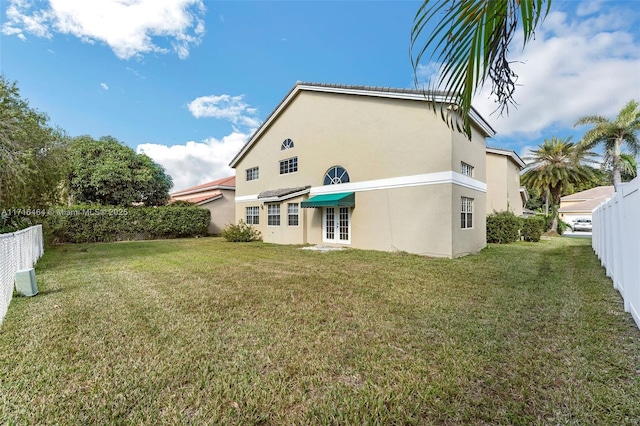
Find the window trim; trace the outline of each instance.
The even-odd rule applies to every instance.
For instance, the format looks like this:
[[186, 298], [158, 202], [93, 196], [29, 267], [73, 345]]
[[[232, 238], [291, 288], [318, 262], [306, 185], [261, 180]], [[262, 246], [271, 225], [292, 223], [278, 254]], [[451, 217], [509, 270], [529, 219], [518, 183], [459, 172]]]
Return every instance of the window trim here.
[[[281, 211], [279, 203], [271, 203], [267, 205], [267, 226], [272, 227], [279, 227], [281, 224]], [[277, 210], [277, 213], [272, 213], [272, 209]], [[273, 218], [273, 221], [278, 223], [272, 223]]]
[[[279, 162], [280, 175], [295, 173], [298, 171], [298, 157], [296, 156], [292, 157], [281, 160]], [[290, 170], [294, 168], [295, 166], [295, 170]]]
[[462, 230], [474, 229], [473, 222], [473, 211], [474, 199], [469, 197], [462, 196], [461, 199], [460, 211], [461, 213], [460, 219], [461, 219], [460, 225]]
[[249, 206], [245, 208], [245, 222], [249, 225], [259, 225], [260, 214], [260, 210], [259, 206]]
[[294, 148], [296, 146], [291, 138], [288, 138], [284, 140], [281, 145], [281, 151]]
[[[323, 185], [330, 185], [348, 183], [350, 182], [350, 177], [348, 171], [343, 167], [339, 165], [334, 165], [328, 169], [325, 173], [323, 180]], [[343, 171], [340, 175], [340, 182], [333, 182], [338, 176], [337, 171], [341, 169]], [[331, 174], [334, 171], [336, 171], [336, 176], [332, 177]], [[346, 177], [346, 181], [342, 181], [342, 177]], [[327, 181], [326, 183], [327, 179], [331, 180], [328, 184]]]
[[[474, 175], [474, 166], [463, 161], [461, 161], [461, 174], [466, 176], [473, 177]], [[468, 169], [468, 172], [465, 172], [465, 169]]]
[[[259, 166], [258, 166], [247, 169], [246, 170], [246, 179], [247, 183], [249, 181], [258, 180], [259, 178]], [[250, 178], [250, 174], [253, 176], [254, 173], [256, 177], [252, 177]]]
[[[298, 203], [287, 203], [287, 226], [292, 227], [299, 227], [300, 225], [300, 204]], [[294, 207], [295, 205], [295, 213], [291, 213], [291, 208]], [[295, 218], [295, 224], [292, 224], [292, 218]]]

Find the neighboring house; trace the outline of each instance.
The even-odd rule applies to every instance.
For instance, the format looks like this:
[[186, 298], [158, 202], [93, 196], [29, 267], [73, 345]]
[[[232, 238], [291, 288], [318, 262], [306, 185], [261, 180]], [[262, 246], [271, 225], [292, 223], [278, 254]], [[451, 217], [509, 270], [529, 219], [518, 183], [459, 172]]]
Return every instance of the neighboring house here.
[[472, 110], [472, 139], [468, 140], [462, 133], [450, 129], [432, 108], [421, 90], [306, 83], [297, 83], [243, 147], [230, 164], [237, 171], [236, 202], [236, 219], [243, 219], [260, 230], [265, 242], [288, 244], [310, 244], [390, 251], [402, 251], [440, 257], [456, 257], [479, 251], [486, 245], [486, 168], [485, 139], [495, 132], [476, 111]]
[[211, 222], [208, 229], [210, 234], [218, 234], [229, 224], [235, 223], [235, 176], [231, 176], [175, 192], [170, 195], [170, 202], [181, 200], [190, 202], [202, 207], [206, 208], [211, 211]]
[[528, 199], [528, 194], [525, 188], [520, 186], [520, 171], [525, 167], [525, 163], [514, 151], [510, 150], [493, 147], [487, 147], [486, 151], [487, 171], [487, 214], [500, 211], [510, 211], [519, 216], [523, 216], [524, 212], [524, 206]]
[[613, 196], [615, 191], [613, 186], [602, 186], [572, 194], [561, 198], [559, 213], [560, 219], [567, 223], [571, 224], [575, 220], [581, 218], [592, 219], [592, 211], [602, 203]]

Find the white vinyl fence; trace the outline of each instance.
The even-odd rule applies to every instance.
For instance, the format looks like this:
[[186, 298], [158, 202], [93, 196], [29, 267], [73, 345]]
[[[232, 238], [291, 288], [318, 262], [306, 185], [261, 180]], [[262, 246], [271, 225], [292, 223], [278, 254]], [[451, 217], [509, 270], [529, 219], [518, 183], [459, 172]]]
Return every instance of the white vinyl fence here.
[[611, 199], [602, 204], [593, 211], [593, 234], [592, 245], [595, 252], [606, 270], [607, 275], [612, 279], [614, 288], [618, 290], [624, 299], [624, 310], [630, 312], [640, 329], [640, 178], [636, 178], [632, 181], [621, 185]]
[[5, 316], [13, 294], [14, 282], [15, 273], [20, 270], [31, 268], [44, 253], [42, 226], [38, 225], [12, 233], [0, 234], [0, 325]]

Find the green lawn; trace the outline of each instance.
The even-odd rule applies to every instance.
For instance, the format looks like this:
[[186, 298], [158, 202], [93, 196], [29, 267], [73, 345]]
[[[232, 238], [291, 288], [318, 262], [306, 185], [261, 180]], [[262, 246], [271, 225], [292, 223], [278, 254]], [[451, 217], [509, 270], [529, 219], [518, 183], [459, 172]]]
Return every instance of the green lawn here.
[[540, 242], [489, 247], [479, 254], [455, 260], [432, 259], [406, 254], [351, 250], [323, 253], [260, 243], [229, 243], [213, 238], [202, 239], [59, 246], [48, 250], [36, 269], [40, 294], [32, 299], [15, 297], [0, 330], [0, 424], [284, 424], [636, 424], [640, 418], [640, 334], [591, 250], [590, 240], [557, 238]]

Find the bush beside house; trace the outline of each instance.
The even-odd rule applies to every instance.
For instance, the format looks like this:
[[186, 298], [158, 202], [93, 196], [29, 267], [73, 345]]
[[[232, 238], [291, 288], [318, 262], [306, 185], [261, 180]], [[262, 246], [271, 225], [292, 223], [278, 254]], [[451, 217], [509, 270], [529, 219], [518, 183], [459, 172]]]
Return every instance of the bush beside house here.
[[514, 213], [507, 211], [501, 211], [487, 215], [486, 225], [487, 227], [487, 242], [491, 243], [506, 244], [523, 239], [524, 241], [535, 242], [539, 241], [543, 233], [548, 230], [548, 222], [546, 218], [542, 216], [535, 216], [524, 218], [516, 216]]
[[256, 229], [250, 225], [245, 223], [243, 220], [239, 220], [238, 224], [231, 224], [224, 228], [220, 235], [225, 239], [230, 242], [248, 242], [257, 241], [261, 240], [261, 233]]

